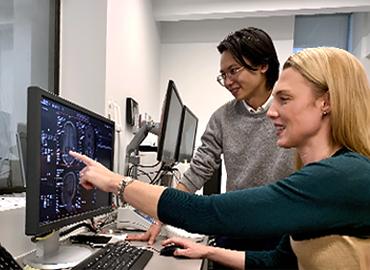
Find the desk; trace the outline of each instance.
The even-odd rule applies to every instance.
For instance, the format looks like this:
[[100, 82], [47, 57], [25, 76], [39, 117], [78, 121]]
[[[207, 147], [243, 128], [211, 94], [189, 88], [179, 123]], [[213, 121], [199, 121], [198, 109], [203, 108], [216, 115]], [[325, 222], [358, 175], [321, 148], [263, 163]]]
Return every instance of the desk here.
[[[203, 259], [187, 259], [172, 257], [161, 256], [158, 251], [162, 248], [160, 242], [166, 238], [161, 236], [162, 237], [158, 237], [156, 243], [150, 247], [154, 248], [149, 250], [153, 251], [153, 255], [146, 266], [145, 266], [144, 270], [161, 270], [165, 269], [186, 270], [201, 270], [203, 266]], [[147, 246], [146, 242], [136, 241], [131, 241], [131, 245], [139, 247], [145, 247]], [[132, 232], [128, 232], [122, 231], [122, 233], [134, 233]]]
[[[158, 252], [154, 251], [154, 253], [152, 257], [149, 261], [144, 270], [161, 270], [165, 269], [186, 270], [198, 270], [202, 269], [203, 261], [202, 259], [185, 259], [173, 257], [160, 256]], [[158, 237], [156, 242], [152, 247], [159, 251], [162, 247], [160, 242], [166, 238], [164, 237]], [[135, 246], [146, 246], [146, 242], [132, 241], [130, 242]]]

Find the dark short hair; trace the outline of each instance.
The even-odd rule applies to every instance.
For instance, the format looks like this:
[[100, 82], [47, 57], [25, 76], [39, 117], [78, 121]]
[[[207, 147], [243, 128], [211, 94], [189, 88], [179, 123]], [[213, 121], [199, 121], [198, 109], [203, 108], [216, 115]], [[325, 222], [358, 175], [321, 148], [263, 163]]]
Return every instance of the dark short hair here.
[[244, 58], [248, 59], [253, 67], [265, 64], [269, 65], [266, 73], [267, 85], [271, 91], [279, 75], [279, 62], [276, 51], [271, 38], [266, 32], [260, 29], [252, 27], [248, 27], [231, 33], [223, 40], [220, 43], [217, 47], [218, 50], [221, 54], [225, 51], [229, 51], [238, 63], [243, 66], [248, 66], [244, 59]]

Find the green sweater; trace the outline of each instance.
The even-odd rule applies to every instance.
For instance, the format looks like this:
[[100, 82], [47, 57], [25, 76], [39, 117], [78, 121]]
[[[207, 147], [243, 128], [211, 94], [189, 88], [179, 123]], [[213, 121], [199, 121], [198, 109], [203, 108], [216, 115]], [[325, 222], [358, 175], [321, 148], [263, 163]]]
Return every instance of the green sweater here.
[[[259, 187], [230, 192], [220, 195], [200, 196], [183, 192], [173, 189], [166, 189], [161, 196], [158, 207], [158, 217], [163, 222], [193, 232], [208, 234], [250, 237], [268, 237], [280, 234], [289, 234], [295, 240], [302, 240], [326, 235], [335, 234], [357, 236], [370, 235], [370, 159], [346, 149], [341, 149], [333, 157], [317, 162], [310, 163], [288, 177], [275, 183]], [[273, 252], [246, 252], [246, 262], [261, 267], [277, 267], [281, 263], [279, 257], [289, 246], [287, 236], [281, 246], [284, 250], [279, 249]], [[291, 256], [291, 260], [295, 260], [295, 256]]]

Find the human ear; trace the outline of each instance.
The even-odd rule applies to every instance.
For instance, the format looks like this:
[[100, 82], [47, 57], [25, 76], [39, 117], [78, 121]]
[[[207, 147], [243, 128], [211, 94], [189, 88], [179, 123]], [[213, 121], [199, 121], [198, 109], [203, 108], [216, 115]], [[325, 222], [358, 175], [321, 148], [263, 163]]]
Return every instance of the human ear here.
[[329, 93], [327, 92], [320, 98], [322, 99], [320, 103], [321, 105], [321, 110], [323, 115], [327, 115], [331, 111], [330, 100]]
[[263, 74], [267, 72], [269, 68], [269, 65], [267, 64], [262, 64], [260, 67], [261, 73], [263, 73]]

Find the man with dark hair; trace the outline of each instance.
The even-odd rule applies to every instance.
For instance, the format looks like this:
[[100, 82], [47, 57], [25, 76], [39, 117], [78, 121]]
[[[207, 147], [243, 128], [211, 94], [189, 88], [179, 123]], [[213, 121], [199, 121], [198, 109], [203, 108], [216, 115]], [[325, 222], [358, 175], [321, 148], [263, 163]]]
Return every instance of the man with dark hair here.
[[[185, 173], [176, 188], [185, 191], [194, 192], [202, 187], [219, 167], [221, 162], [221, 157], [223, 153], [227, 176], [227, 191], [230, 191], [259, 186], [276, 181], [289, 175], [293, 172], [293, 154], [291, 150], [280, 148], [276, 145], [276, 132], [271, 120], [266, 117], [266, 113], [272, 101], [271, 91], [279, 76], [279, 63], [273, 43], [269, 35], [260, 29], [249, 27], [231, 33], [219, 44], [217, 48], [221, 55], [220, 62], [220, 73], [216, 80], [236, 98], [228, 102], [215, 111], [211, 117], [201, 139], [202, 144], [197, 150], [190, 164], [190, 168]], [[258, 243], [263, 241], [250, 241], [221, 238], [217, 238], [217, 244], [228, 247], [243, 249], [245, 244]], [[146, 234], [130, 236], [129, 239], [144, 240], [149, 240], [149, 244], [153, 243], [160, 230], [160, 225], [155, 224]], [[256, 248], [266, 248], [275, 246], [276, 242], [272, 240]]]

